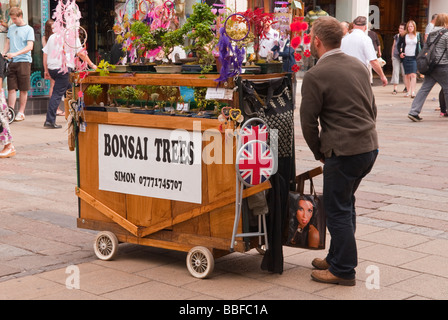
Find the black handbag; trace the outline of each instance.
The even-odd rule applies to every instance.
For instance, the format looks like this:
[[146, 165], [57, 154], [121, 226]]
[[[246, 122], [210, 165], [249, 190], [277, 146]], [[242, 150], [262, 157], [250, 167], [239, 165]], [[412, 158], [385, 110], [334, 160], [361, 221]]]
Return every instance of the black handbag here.
[[285, 76], [280, 78], [258, 82], [247, 80], [243, 80], [241, 84], [242, 90], [242, 113], [245, 119], [257, 117], [265, 121], [269, 127], [270, 133], [270, 140], [274, 138], [278, 141], [278, 146], [269, 142], [268, 143], [278, 154], [278, 158], [289, 157], [293, 157], [294, 151], [293, 140], [294, 142], [294, 104], [291, 78]]

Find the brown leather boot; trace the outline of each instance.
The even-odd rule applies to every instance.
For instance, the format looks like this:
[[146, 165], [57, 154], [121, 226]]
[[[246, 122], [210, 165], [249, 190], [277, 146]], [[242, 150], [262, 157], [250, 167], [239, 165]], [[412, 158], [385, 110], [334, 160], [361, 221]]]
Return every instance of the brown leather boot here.
[[345, 286], [352, 286], [356, 285], [356, 279], [345, 279], [338, 277], [334, 275], [328, 270], [314, 270], [311, 274], [311, 278], [316, 281], [319, 282], [333, 284], [337, 284]]
[[326, 270], [328, 269], [330, 265], [327, 263], [326, 259], [315, 258], [312, 262], [312, 265], [317, 269], [322, 270]]

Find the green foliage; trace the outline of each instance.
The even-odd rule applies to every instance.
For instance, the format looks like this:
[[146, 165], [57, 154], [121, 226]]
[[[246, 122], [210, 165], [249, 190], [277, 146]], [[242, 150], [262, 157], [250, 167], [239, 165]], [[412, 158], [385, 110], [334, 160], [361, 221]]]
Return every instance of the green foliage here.
[[216, 16], [211, 11], [212, 7], [204, 3], [195, 3], [193, 6], [193, 12], [187, 19], [185, 24], [181, 28], [181, 33], [187, 36], [187, 38], [191, 40], [191, 44], [185, 49], [195, 51], [199, 59], [199, 63], [202, 65], [210, 65], [215, 61], [211, 51], [216, 44], [217, 38], [211, 27], [214, 24]]
[[150, 99], [151, 99], [151, 95], [154, 93], [157, 93], [159, 86], [155, 85], [137, 85], [136, 88], [137, 89], [144, 93], [146, 96], [146, 101], [147, 105]]
[[109, 95], [110, 101], [111, 99], [114, 103], [114, 104], [118, 105], [118, 104], [116, 100], [120, 97], [121, 87], [117, 86], [112, 86], [108, 89], [107, 94]]
[[163, 48], [165, 56], [171, 63], [172, 61], [169, 57], [169, 56], [172, 52], [176, 46], [183, 45], [184, 43], [184, 36], [181, 29], [177, 29], [175, 30], [166, 32], [161, 38], [163, 44]]
[[144, 94], [144, 92], [131, 86], [127, 86], [123, 88], [121, 88], [119, 96], [123, 99], [126, 100], [126, 106], [129, 106], [130, 101], [134, 101], [138, 100], [142, 98]]
[[137, 20], [132, 23], [130, 29], [132, 35], [137, 37], [141, 37], [142, 36], [146, 33], [150, 31], [149, 26], [145, 23], [141, 21]]
[[95, 85], [91, 85], [87, 88], [85, 94], [93, 98], [96, 105], [96, 101], [98, 97], [102, 94], [103, 90], [102, 86], [99, 84]]
[[109, 74], [109, 68], [115, 69], [117, 67], [114, 65], [112, 65], [108, 62], [103, 59], [104, 60], [101, 60], [97, 67], [100, 73], [100, 76], [105, 76]]
[[140, 39], [136, 40], [139, 41], [146, 49], [147, 50], [153, 50], [161, 46], [162, 44], [162, 38], [168, 31], [167, 29], [159, 28], [154, 30], [146, 32], [146, 33], [142, 35]]

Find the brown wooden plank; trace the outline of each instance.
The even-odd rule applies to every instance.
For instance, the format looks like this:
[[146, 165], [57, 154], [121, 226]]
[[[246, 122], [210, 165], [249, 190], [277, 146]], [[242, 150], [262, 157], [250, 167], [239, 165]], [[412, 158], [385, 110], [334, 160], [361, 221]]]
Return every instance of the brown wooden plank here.
[[[126, 218], [126, 195], [119, 193], [99, 190], [98, 173], [98, 125], [93, 123], [88, 125], [88, 130], [85, 132], [80, 132], [78, 136], [79, 142], [79, 158], [80, 188], [99, 201], [105, 204], [114, 211]], [[83, 201], [81, 201], [81, 217], [91, 219], [109, 221], [107, 217], [102, 214]]]
[[[188, 252], [193, 246], [203, 246], [215, 249], [219, 249], [228, 253], [229, 251], [231, 238], [227, 239], [223, 238], [184, 233], [180, 233], [167, 230], [163, 230], [143, 238], [136, 237], [115, 223], [97, 221], [78, 218], [77, 223], [78, 228], [93, 230], [110, 231], [114, 233], [120, 242], [133, 243], [147, 246], [151, 246], [159, 248], [170, 249]], [[235, 251], [240, 252], [245, 252], [245, 245], [243, 241], [237, 241], [235, 247]]]
[[[165, 228], [171, 226], [178, 224], [197, 217], [204, 214], [216, 209], [223, 207], [232, 203], [235, 201], [235, 194], [227, 194], [222, 196], [222, 198], [206, 205], [199, 206], [193, 209], [178, 215], [175, 218], [167, 220], [156, 225], [144, 228], [140, 231], [139, 235], [143, 237], [156, 232]], [[268, 181], [261, 184], [244, 190], [243, 193], [243, 198], [250, 196], [264, 190], [271, 188], [270, 182]]]
[[[229, 205], [218, 208], [210, 212], [210, 235], [213, 237], [228, 239], [227, 243], [227, 247], [231, 247], [230, 246], [235, 218], [235, 203]], [[241, 233], [242, 229], [242, 225], [240, 222], [237, 232]]]
[[76, 188], [76, 195], [93, 207], [104, 215], [124, 228], [130, 232], [134, 235], [138, 236], [138, 227], [127, 220], [113, 210], [108, 207], [84, 191], [77, 187]]
[[126, 197], [127, 215], [127, 219], [134, 224], [140, 226], [145, 227], [157, 224], [171, 218], [171, 200], [161, 199], [142, 196], [127, 194]]
[[165, 116], [129, 113], [107, 112], [89, 111], [85, 111], [86, 119], [87, 123], [94, 123], [118, 125], [133, 126], [148, 128], [167, 129], [173, 130], [177, 129], [181, 129], [189, 131], [198, 130], [202, 131], [219, 128], [220, 123], [217, 119], [191, 118], [187, 117]]
[[[100, 76], [96, 73], [91, 73], [82, 81], [82, 85], [93, 84], [129, 85], [154, 85], [177, 86], [202, 87], [217, 87], [219, 83], [215, 81], [219, 76], [219, 74], [169, 74], [147, 73], [111, 73], [106, 76]], [[233, 88], [233, 83], [231, 78], [227, 83], [228, 88]], [[219, 86], [225, 87], [224, 83]]]

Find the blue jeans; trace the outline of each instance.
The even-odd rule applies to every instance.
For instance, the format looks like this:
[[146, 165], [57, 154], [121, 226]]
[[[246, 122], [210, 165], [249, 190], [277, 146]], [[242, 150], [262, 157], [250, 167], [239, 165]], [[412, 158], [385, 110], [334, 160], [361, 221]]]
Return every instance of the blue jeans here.
[[51, 77], [54, 81], [54, 86], [52, 94], [49, 101], [46, 118], [46, 122], [53, 124], [56, 122], [56, 113], [59, 105], [61, 101], [67, 90], [71, 88], [71, 85], [69, 81], [69, 72], [64, 74], [59, 72], [59, 70], [53, 70], [49, 69], [49, 73]]
[[355, 268], [357, 265], [357, 250], [355, 237], [356, 223], [355, 200], [355, 193], [361, 181], [371, 170], [378, 154], [378, 150], [352, 156], [333, 156], [325, 159], [323, 192], [324, 206], [327, 218], [327, 227], [331, 236], [329, 251], [326, 260], [330, 264], [329, 271], [336, 276], [346, 279], [355, 279]]

